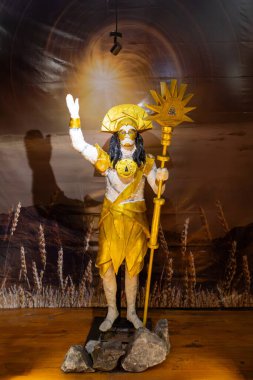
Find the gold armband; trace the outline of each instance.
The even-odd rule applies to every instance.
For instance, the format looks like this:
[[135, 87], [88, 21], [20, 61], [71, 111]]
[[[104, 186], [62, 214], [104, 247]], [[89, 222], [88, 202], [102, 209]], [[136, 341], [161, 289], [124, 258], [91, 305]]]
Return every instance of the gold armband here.
[[81, 125], [80, 118], [72, 118], [70, 119], [69, 128], [80, 128]]

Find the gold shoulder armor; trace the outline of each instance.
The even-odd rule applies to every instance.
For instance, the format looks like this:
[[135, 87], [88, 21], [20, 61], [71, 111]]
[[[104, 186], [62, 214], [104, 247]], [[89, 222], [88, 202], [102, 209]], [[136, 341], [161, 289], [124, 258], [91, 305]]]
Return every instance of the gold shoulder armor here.
[[95, 144], [95, 146], [98, 152], [98, 158], [94, 166], [100, 173], [104, 173], [110, 166], [110, 158], [107, 152], [106, 152], [97, 144]]
[[146, 161], [143, 169], [143, 173], [146, 175], [148, 175], [152, 168], [154, 164], [155, 160], [154, 156], [150, 154], [147, 154], [146, 157]]

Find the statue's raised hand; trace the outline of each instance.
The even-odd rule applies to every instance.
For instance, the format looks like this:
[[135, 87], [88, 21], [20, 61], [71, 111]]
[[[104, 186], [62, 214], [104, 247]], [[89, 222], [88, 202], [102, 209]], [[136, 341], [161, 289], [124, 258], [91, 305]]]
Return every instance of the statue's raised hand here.
[[85, 142], [80, 125], [79, 108], [79, 101], [77, 97], [74, 101], [72, 94], [68, 94], [66, 97], [66, 102], [71, 118], [69, 126], [69, 132], [72, 144], [75, 149], [79, 152], [89, 161], [93, 164], [97, 161], [98, 155], [97, 148]]
[[69, 93], [66, 97], [66, 102], [70, 115], [71, 118], [76, 119], [74, 118], [79, 118], [79, 101], [77, 97], [75, 100], [75, 102], [73, 96], [70, 94]]

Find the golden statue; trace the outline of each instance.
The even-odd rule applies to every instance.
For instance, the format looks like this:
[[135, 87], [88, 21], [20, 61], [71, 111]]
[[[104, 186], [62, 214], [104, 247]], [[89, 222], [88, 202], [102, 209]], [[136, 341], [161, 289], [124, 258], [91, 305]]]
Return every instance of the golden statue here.
[[135, 328], [140, 328], [143, 324], [137, 316], [135, 307], [138, 281], [138, 275], [142, 268], [147, 248], [147, 242], [150, 236], [148, 222], [146, 216], [146, 207], [144, 197], [144, 188], [146, 179], [156, 193], [158, 189], [156, 181], [168, 179], [167, 169], [157, 170], [154, 157], [145, 153], [141, 134], [152, 127], [152, 122], [147, 120], [147, 113], [139, 106], [132, 104], [119, 105], [110, 109], [104, 118], [101, 130], [112, 133], [109, 152], [105, 152], [98, 144], [91, 145], [85, 142], [80, 126], [79, 109], [78, 99], [74, 100], [70, 93], [66, 99], [71, 118], [69, 131], [73, 147], [95, 166], [98, 171], [106, 177], [106, 191], [99, 226], [100, 230], [99, 237], [99, 249], [96, 264], [103, 279], [103, 285], [108, 306], [108, 312], [105, 320], [100, 326], [100, 331], [106, 331], [111, 328], [113, 323], [118, 316], [118, 311], [116, 305], [116, 276], [120, 265], [125, 259], [125, 286], [127, 305], [127, 319], [132, 322]]
[[[157, 246], [157, 236], [160, 213], [160, 208], [164, 201], [161, 197], [165, 187], [164, 183], [168, 178], [168, 171], [164, 166], [168, 158], [166, 154], [167, 148], [170, 143], [172, 128], [184, 121], [190, 120], [186, 115], [191, 109], [183, 107], [189, 100], [189, 96], [183, 100], [186, 85], [181, 85], [178, 95], [176, 81], [172, 81], [170, 90], [165, 82], [161, 84], [162, 93], [160, 95], [153, 91], [151, 93], [157, 104], [147, 106], [155, 113], [148, 115], [139, 105], [129, 104], [123, 104], [111, 108], [103, 119], [101, 131], [112, 133], [109, 152], [105, 152], [98, 144], [90, 145], [85, 141], [80, 127], [79, 108], [78, 99], [74, 100], [71, 94], [67, 95], [66, 99], [71, 118], [69, 131], [73, 147], [95, 166], [98, 171], [106, 177], [106, 188], [104, 201], [99, 224], [99, 249], [96, 263], [103, 281], [103, 285], [108, 307], [107, 317], [99, 327], [101, 331], [109, 331], [118, 315], [116, 303], [116, 275], [121, 264], [125, 259], [125, 288], [127, 304], [127, 319], [132, 322], [135, 328], [143, 326], [142, 321], [138, 318], [135, 307], [139, 273], [143, 267], [144, 259], [148, 246], [151, 248], [151, 253], [144, 314], [144, 325], [146, 322], [147, 307], [154, 250]], [[158, 122], [163, 128], [162, 140], [163, 154], [157, 157], [161, 162], [161, 168], [157, 168], [153, 156], [146, 154], [143, 144], [142, 133], [152, 128], [152, 120]], [[144, 197], [144, 188], [146, 179], [156, 194], [151, 234], [146, 216], [146, 207]]]

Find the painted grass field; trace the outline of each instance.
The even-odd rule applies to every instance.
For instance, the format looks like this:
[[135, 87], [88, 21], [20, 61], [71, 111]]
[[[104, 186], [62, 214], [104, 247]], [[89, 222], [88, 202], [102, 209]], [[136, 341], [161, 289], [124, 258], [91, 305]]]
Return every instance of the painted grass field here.
[[[67, 274], [64, 265], [64, 248], [61, 244], [61, 240], [58, 238], [57, 260], [54, 270], [54, 281], [50, 284], [46, 275], [48, 268], [48, 258], [47, 245], [43, 225], [39, 224], [37, 230], [37, 253], [36, 260], [26, 256], [26, 250], [20, 241], [19, 259], [19, 275], [15, 282], [10, 284], [7, 277], [7, 267], [5, 262], [1, 281], [0, 296], [0, 308], [53, 307], [72, 307], [105, 306], [106, 302], [103, 291], [101, 279], [94, 274], [94, 255], [90, 255], [91, 242], [97, 230], [93, 219], [89, 218], [89, 223], [83, 238], [83, 244], [80, 248], [87, 264], [80, 266], [79, 280], [74, 280], [71, 273]], [[159, 231], [159, 241], [162, 254], [162, 269], [158, 276], [154, 276], [150, 298], [150, 307], [175, 308], [223, 308], [253, 307], [253, 296], [251, 290], [251, 276], [247, 254], [241, 255], [241, 265], [238, 267], [238, 248], [237, 241], [233, 240], [229, 241], [229, 250], [226, 255], [226, 259], [222, 277], [213, 287], [208, 287], [198, 281], [198, 269], [195, 264], [196, 251], [192, 252], [188, 244], [189, 218], [186, 218], [182, 230], [180, 238], [180, 257], [177, 261], [177, 265], [181, 267], [179, 272], [174, 263], [173, 248], [170, 248], [161, 225]], [[7, 252], [11, 247], [11, 242], [16, 231], [22, 211], [20, 202], [15, 210], [10, 212], [3, 238]], [[220, 203], [217, 203], [218, 218], [226, 234], [229, 229]], [[144, 304], [145, 284], [140, 284], [137, 299], [137, 307], [142, 308]], [[125, 293], [122, 289], [121, 298], [122, 306], [125, 306]], [[208, 223], [203, 217], [205, 231], [208, 238]]]

